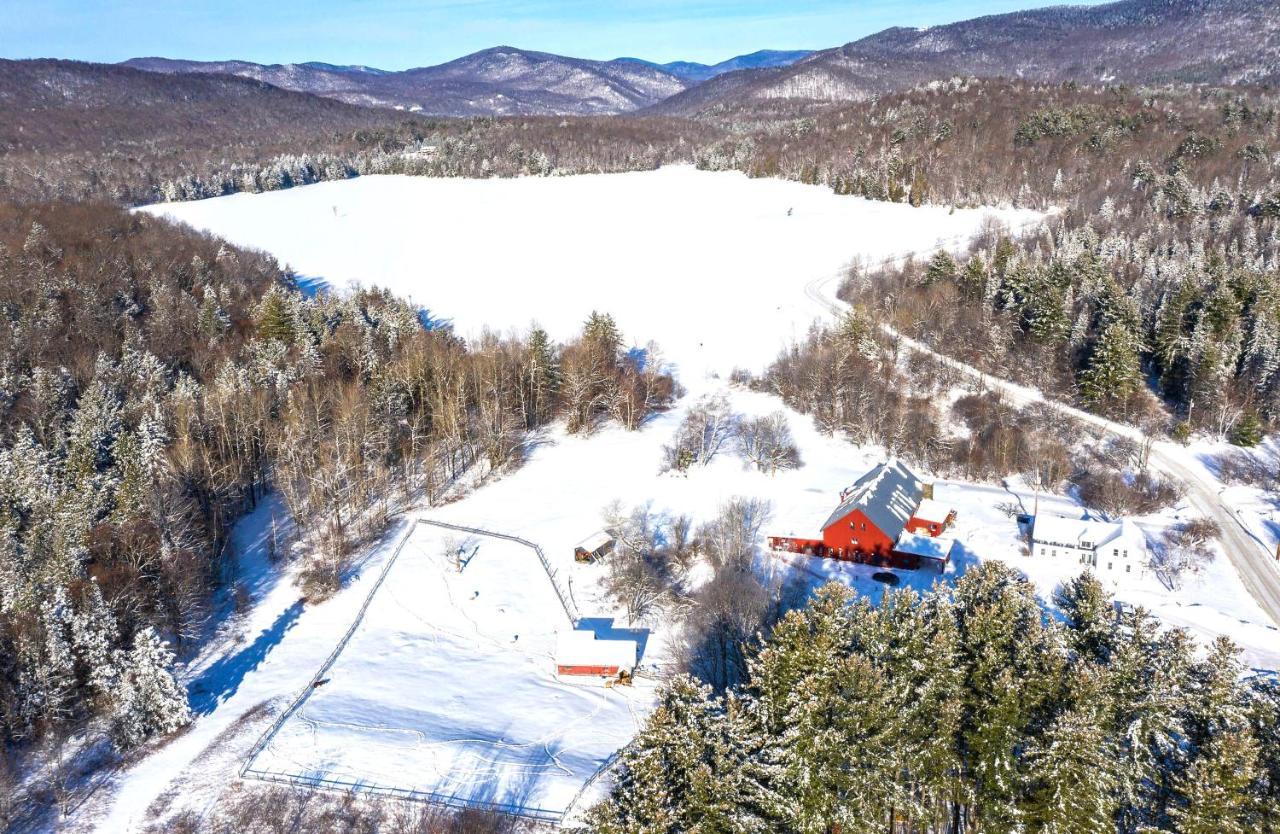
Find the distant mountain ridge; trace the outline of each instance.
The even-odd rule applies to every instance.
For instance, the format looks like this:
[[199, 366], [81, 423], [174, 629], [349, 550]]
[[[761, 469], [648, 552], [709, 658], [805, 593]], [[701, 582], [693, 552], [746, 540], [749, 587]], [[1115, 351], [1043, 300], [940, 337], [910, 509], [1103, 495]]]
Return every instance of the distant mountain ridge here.
[[496, 115], [599, 115], [624, 113], [656, 103], [686, 88], [689, 82], [662, 69], [638, 62], [585, 60], [502, 46], [478, 52], [437, 66], [391, 71], [362, 66], [340, 66], [318, 62], [266, 65], [242, 61], [190, 61], [160, 58], [137, 58], [124, 62], [127, 66], [159, 73], [221, 73], [251, 78], [293, 91], [310, 93], [360, 105], [391, 107], [434, 115], [455, 116]]
[[434, 115], [457, 116], [492, 115], [601, 115], [625, 113], [655, 104], [701, 81], [739, 69], [782, 66], [809, 55], [808, 51], [764, 50], [711, 65], [689, 62], [657, 63], [631, 58], [602, 61], [573, 58], [501, 45], [434, 66], [392, 71], [357, 65], [337, 65], [316, 61], [292, 64], [260, 64], [241, 60], [195, 61], [154, 57], [133, 58], [122, 63], [128, 67], [162, 73], [216, 73], [250, 78], [297, 92], [305, 92], [367, 106], [389, 106]]
[[655, 67], [690, 81], [701, 82], [729, 72], [746, 69], [757, 69], [786, 66], [813, 54], [812, 50], [762, 50], [748, 54], [737, 56], [712, 65], [697, 62], [681, 61], [665, 63], [656, 63], [636, 58], [621, 58], [616, 60], [633, 62]]
[[837, 48], [817, 52], [764, 50], [710, 65], [684, 61], [659, 64], [638, 59], [586, 60], [500, 45], [440, 65], [399, 71], [320, 63], [265, 65], [242, 61], [193, 62], [160, 58], [134, 58], [125, 64], [151, 72], [231, 74], [359, 105], [386, 107], [444, 116], [515, 115], [610, 115], [634, 112], [686, 117], [743, 111], [786, 113], [798, 101], [813, 107], [865, 98], [955, 76], [1007, 77], [1049, 82], [1263, 84], [1280, 82], [1280, 0], [1123, 0], [1097, 6], [1057, 6], [983, 17], [924, 29], [894, 27]]
[[1275, 0], [1124, 0], [1098, 6], [1057, 6], [997, 15], [923, 29], [895, 27], [834, 49], [814, 53], [788, 66], [725, 73], [652, 107], [655, 113], [690, 116], [705, 112], [763, 105], [785, 99], [834, 102], [852, 101], [956, 75], [1013, 77], [1054, 82], [1073, 80], [1090, 83], [1280, 83], [1280, 4]]

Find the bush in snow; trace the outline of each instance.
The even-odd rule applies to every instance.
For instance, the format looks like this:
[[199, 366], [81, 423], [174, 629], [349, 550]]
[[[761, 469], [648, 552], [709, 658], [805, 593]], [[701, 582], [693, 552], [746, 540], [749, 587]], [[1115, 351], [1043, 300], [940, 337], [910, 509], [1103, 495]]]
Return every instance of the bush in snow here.
[[1163, 583], [1173, 591], [1180, 586], [1185, 575], [1198, 575], [1214, 557], [1212, 542], [1220, 537], [1221, 531], [1216, 523], [1207, 519], [1198, 519], [1171, 527], [1164, 534], [1161, 541], [1151, 551], [1151, 567]]

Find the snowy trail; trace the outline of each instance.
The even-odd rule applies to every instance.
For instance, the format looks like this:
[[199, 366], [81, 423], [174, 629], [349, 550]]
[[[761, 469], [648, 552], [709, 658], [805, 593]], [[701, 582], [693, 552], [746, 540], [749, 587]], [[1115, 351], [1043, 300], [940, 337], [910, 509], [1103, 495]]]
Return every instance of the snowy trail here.
[[[1280, 624], [1280, 568], [1271, 552], [1249, 532], [1244, 523], [1222, 502], [1219, 485], [1186, 463], [1186, 451], [1167, 440], [1152, 444], [1149, 460], [1152, 467], [1184, 484], [1187, 490], [1186, 500], [1202, 515], [1215, 521], [1222, 530], [1222, 544], [1243, 585], [1266, 615], [1276, 624]], [[1113, 435], [1141, 442], [1147, 436], [1137, 427], [1097, 415], [1047, 397], [1041, 391], [1002, 379], [939, 352], [924, 343], [904, 335], [887, 323], [881, 323], [881, 330], [900, 344], [915, 352], [927, 355], [946, 366], [1001, 392], [1018, 405], [1040, 404]], [[838, 273], [815, 279], [805, 286], [806, 296], [833, 314], [842, 315], [849, 307], [827, 290], [842, 274]], [[948, 241], [930, 249], [887, 258], [879, 264], [886, 265], [953, 246], [957, 241]]]

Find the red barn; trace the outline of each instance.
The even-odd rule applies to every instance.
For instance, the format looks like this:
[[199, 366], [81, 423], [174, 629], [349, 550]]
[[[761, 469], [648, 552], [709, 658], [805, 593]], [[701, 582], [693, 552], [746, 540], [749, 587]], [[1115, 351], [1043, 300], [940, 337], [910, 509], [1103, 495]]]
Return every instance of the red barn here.
[[842, 501], [822, 526], [823, 543], [827, 550], [838, 557], [854, 552], [873, 558], [889, 558], [899, 537], [923, 499], [924, 485], [906, 466], [896, 460], [874, 467], [842, 493]]
[[919, 548], [899, 548], [899, 542], [915, 533], [936, 538], [955, 520], [955, 512], [926, 496], [926, 487], [909, 468], [897, 461], [890, 461], [874, 468], [841, 493], [841, 502], [823, 525], [821, 540], [772, 537], [768, 541], [771, 549], [812, 554], [899, 567], [914, 568], [919, 566], [922, 558], [940, 559], [936, 555], [915, 553]]

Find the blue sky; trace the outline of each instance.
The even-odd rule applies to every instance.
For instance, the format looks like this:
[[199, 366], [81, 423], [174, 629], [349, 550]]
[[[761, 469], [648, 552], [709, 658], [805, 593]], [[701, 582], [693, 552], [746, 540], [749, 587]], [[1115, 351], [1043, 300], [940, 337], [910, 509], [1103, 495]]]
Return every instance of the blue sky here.
[[1051, 4], [1052, 0], [813, 0], [787, 3], [756, 0], [643, 0], [621, 3], [587, 0], [311, 0], [4, 0], [0, 17], [0, 58], [56, 57], [108, 62], [149, 55], [207, 60], [237, 58], [267, 63], [315, 60], [402, 69], [439, 63], [484, 48], [501, 44], [589, 58], [640, 57], [658, 61], [683, 59], [711, 62], [763, 48], [791, 49], [833, 47], [893, 25], [926, 26], [982, 15]]

